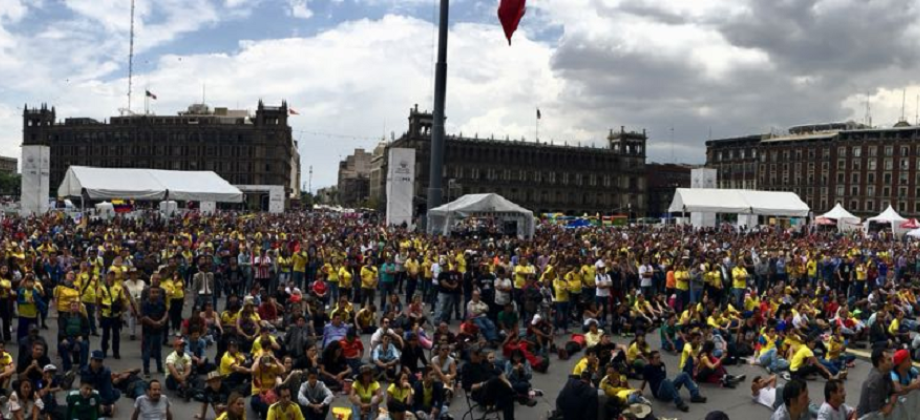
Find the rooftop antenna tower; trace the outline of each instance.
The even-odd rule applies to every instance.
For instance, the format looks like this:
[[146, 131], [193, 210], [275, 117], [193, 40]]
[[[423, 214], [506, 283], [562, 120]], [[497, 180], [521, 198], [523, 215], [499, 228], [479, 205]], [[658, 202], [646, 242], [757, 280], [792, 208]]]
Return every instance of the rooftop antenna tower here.
[[902, 103], [901, 116], [899, 121], [902, 122], [906, 122], [905, 112], [906, 102], [906, 88], [902, 88]]
[[868, 91], [867, 91], [866, 95], [866, 99], [865, 112], [864, 121], [869, 128], [871, 128], [872, 124], [871, 117], [871, 98]]
[[308, 186], [308, 193], [312, 195], [312, 183], [313, 169], [311, 164], [309, 167]]
[[131, 5], [130, 37], [129, 50], [129, 65], [128, 90], [127, 94], [128, 104], [127, 109], [129, 114], [131, 114], [132, 96], [133, 68], [134, 39], [135, 4], [135, 0], [131, 0]]

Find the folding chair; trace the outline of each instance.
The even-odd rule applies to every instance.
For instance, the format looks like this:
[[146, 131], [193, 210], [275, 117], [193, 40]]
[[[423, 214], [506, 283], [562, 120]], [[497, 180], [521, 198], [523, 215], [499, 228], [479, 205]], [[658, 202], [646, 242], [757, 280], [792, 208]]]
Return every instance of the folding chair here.
[[[494, 409], [488, 409], [473, 400], [470, 394], [471, 393], [464, 389], [462, 391], [466, 400], [468, 408], [466, 412], [461, 418], [461, 420], [480, 420], [500, 420], [503, 418], [502, 413]], [[481, 415], [480, 417], [476, 417], [478, 411]]]

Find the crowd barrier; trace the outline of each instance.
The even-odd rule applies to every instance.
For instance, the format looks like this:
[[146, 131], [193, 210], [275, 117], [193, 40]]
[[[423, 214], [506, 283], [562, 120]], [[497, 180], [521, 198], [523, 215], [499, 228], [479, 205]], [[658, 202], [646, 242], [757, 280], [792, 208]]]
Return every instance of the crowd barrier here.
[[879, 412], [873, 412], [859, 418], [859, 420], [911, 420], [920, 419], [920, 390], [916, 390], [898, 398], [898, 402], [890, 415], [886, 416]]

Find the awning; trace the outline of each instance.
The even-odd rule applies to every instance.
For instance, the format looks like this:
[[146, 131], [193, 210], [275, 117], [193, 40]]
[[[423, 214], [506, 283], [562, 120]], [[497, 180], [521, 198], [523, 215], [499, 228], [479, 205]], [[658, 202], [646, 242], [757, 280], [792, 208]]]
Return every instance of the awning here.
[[184, 201], [242, 202], [244, 193], [212, 171], [177, 171], [125, 168], [105, 168], [70, 166], [58, 190], [58, 197], [80, 197], [85, 189], [89, 198], [95, 200], [127, 199], [144, 200], [162, 200], [166, 198]]
[[686, 188], [678, 188], [669, 208], [670, 212], [749, 214], [789, 217], [805, 217], [809, 216], [810, 208], [796, 194], [789, 192], [726, 189]]

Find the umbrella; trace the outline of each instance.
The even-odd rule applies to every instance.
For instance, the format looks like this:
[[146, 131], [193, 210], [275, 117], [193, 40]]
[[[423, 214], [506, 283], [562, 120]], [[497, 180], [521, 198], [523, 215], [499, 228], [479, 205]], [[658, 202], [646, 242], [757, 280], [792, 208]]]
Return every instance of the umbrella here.
[[817, 225], [827, 226], [831, 226], [836, 225], [836, 221], [832, 219], [825, 217], [818, 217], [814, 220]]
[[911, 218], [905, 222], [900, 225], [901, 228], [910, 229], [916, 229], [920, 228], [920, 224], [917, 219], [913, 218]]

